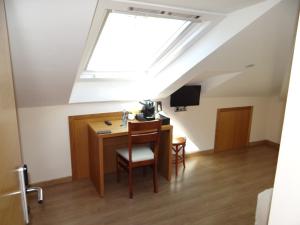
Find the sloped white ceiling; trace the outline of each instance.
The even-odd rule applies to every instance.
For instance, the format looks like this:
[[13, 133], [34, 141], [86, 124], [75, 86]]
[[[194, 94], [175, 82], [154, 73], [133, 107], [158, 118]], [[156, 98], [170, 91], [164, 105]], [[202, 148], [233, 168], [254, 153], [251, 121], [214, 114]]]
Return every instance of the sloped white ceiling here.
[[[211, 64], [210, 70], [216, 71], [220, 68], [218, 63], [227, 66], [223, 68], [231, 68], [230, 71], [221, 71], [215, 74], [210, 73], [213, 77], [225, 73], [242, 72], [241, 69], [245, 67], [248, 57], [255, 59], [253, 54], [248, 55], [244, 53], [243, 48], [235, 49], [230, 49], [226, 53], [233, 51], [238, 53], [234, 57], [230, 58], [228, 54], [222, 54], [221, 49], [233, 40], [243, 34], [247, 28], [253, 25], [253, 24], [278, 7], [283, 7], [282, 13], [287, 14], [291, 14], [297, 17], [299, 5], [299, 0], [282, 1], [274, 0], [269, 0], [231, 13], [221, 21], [219, 25], [210, 31], [205, 37], [201, 39], [187, 52], [180, 57], [182, 60], [178, 59], [176, 65], [171, 65], [162, 77], [169, 79], [169, 83], [167, 87], [165, 86], [159, 97], [166, 97], [183, 85], [191, 81], [197, 77], [199, 83], [203, 82], [210, 77], [205, 77], [210, 71], [205, 71], [205, 61], [210, 60]], [[270, 96], [275, 93], [270, 92], [272, 83], [263, 81], [274, 78], [273, 77], [261, 75], [262, 82], [257, 80], [258, 86], [253, 86], [247, 89], [247, 96], [259, 96], [263, 93]], [[273, 60], [279, 54], [273, 55], [268, 53], [276, 46], [281, 45], [281, 41], [274, 43], [271, 49], [265, 48], [265, 46], [261, 46], [263, 55], [271, 55], [271, 60], [273, 66], [274, 64]], [[248, 43], [244, 43], [250, 51], [256, 52], [257, 44], [254, 40]], [[295, 23], [297, 20], [291, 20], [284, 24], [293, 30], [296, 29]], [[266, 20], [263, 28], [267, 31], [269, 26], [273, 26], [273, 22]], [[268, 66], [261, 67], [260, 74], [271, 74], [266, 69]], [[216, 51], [220, 53], [220, 60], [214, 57]], [[290, 34], [291, 39], [287, 41], [293, 44], [293, 34]], [[228, 96], [227, 93], [219, 92], [219, 96]], [[246, 80], [240, 85], [249, 87]], [[243, 96], [246, 94], [240, 91], [237, 96]], [[234, 85], [227, 90], [232, 91], [236, 86]], [[283, 15], [275, 13], [275, 17], [280, 17]], [[257, 54], [258, 62], [261, 56]], [[278, 36], [283, 35], [279, 31]], [[161, 86], [162, 81], [157, 84]], [[271, 32], [267, 35], [274, 35]], [[185, 74], [179, 76], [179, 73]], [[250, 78], [251, 79], [256, 79], [256, 77]], [[282, 37], [277, 40], [282, 40]], [[295, 9], [294, 11], [288, 9]], [[290, 59], [291, 53], [288, 57]], [[262, 32], [260, 29], [258, 32]]]
[[12, 0], [5, 0], [11, 50], [13, 70], [18, 107], [65, 104], [68, 103], [73, 84], [89, 30], [97, 0]]
[[[285, 1], [280, 3], [241, 32], [211, 55], [207, 59], [200, 63], [199, 75], [189, 82], [191, 84], [205, 84], [206, 76], [202, 76], [210, 71], [210, 77], [218, 76], [229, 72], [240, 72], [240, 74], [227, 81], [206, 93], [202, 93], [207, 96], [258, 96], [279, 95], [280, 93], [285, 76], [289, 76], [289, 71], [290, 61], [292, 57], [293, 49], [293, 42], [295, 34], [295, 28], [297, 24], [299, 5], [299, 1]], [[254, 67], [247, 68], [244, 66], [254, 64]]]
[[[6, 5], [14, 75], [18, 107], [25, 107], [47, 105], [67, 104], [69, 99], [90, 27], [98, 0], [28, 0], [24, 1], [14, 0], [5, 0]], [[207, 58], [194, 68], [200, 76], [195, 76], [188, 82], [204, 83], [203, 74], [209, 74], [213, 76], [228, 73], [233, 73], [242, 71], [245, 64], [253, 63], [257, 65], [238, 76], [223, 82], [218, 88], [212, 90], [206, 93], [211, 96], [224, 95], [253, 95], [253, 90], [244, 91], [243, 84], [247, 83], [252, 75], [256, 79], [261, 75], [260, 79], [254, 92], [259, 95], [271, 94], [270, 90], [278, 89], [277, 84], [281, 82], [284, 75], [281, 71], [288, 71], [285, 61], [281, 64], [276, 62], [290, 56], [290, 52], [285, 52], [285, 47], [279, 48], [277, 46], [284, 46], [292, 41], [295, 27], [293, 18], [297, 16], [299, 0], [283, 0], [283, 2], [242, 32], [229, 42]], [[182, 7], [226, 13], [264, 1], [260, 0], [249, 1], [243, 0], [188, 0], [184, 1], [178, 0], [141, 0], [147, 2]], [[187, 83], [182, 81], [180, 85], [176, 84], [174, 88]], [[273, 76], [262, 76], [265, 74], [277, 74]], [[273, 79], [277, 80], [273, 86]], [[233, 94], [232, 88], [236, 90]], [[267, 43], [270, 38], [271, 42]], [[267, 93], [263, 92], [267, 89]]]

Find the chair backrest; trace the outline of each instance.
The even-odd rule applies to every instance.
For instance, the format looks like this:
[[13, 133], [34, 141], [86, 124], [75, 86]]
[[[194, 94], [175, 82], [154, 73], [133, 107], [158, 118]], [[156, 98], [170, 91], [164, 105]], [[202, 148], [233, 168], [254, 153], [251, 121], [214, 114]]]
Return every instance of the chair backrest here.
[[129, 160], [131, 163], [132, 159], [132, 146], [138, 144], [151, 144], [151, 147], [153, 147], [154, 157], [156, 161], [157, 158], [160, 138], [161, 126], [161, 121], [159, 120], [153, 120], [155, 121], [139, 122], [129, 122], [128, 125], [128, 129], [129, 141], [128, 145], [129, 153]]

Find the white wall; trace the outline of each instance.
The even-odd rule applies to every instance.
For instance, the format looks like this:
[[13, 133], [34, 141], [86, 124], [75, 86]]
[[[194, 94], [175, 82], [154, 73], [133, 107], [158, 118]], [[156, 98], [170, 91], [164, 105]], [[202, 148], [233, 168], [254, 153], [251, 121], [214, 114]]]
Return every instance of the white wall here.
[[269, 225], [300, 225], [300, 155], [300, 144], [299, 140], [300, 114], [299, 100], [300, 92], [300, 75], [299, 77], [300, 69], [300, 24], [299, 22], [293, 62], [288, 96], [281, 143], [280, 152], [278, 160], [273, 196], [271, 205], [271, 209], [269, 221]]
[[163, 100], [164, 112], [171, 117], [172, 124], [174, 124], [174, 135], [185, 135], [188, 139], [187, 148], [187, 152], [192, 152], [212, 149], [214, 148], [215, 130], [216, 125], [217, 109], [220, 108], [244, 106], [254, 106], [253, 111], [253, 117], [250, 137], [250, 141], [252, 142], [266, 139], [266, 123], [269, 113], [270, 102], [271, 98], [263, 97], [228, 97], [224, 98], [214, 97], [202, 97], [200, 100], [200, 106], [187, 107], [187, 112], [174, 112], [174, 108], [167, 107], [169, 104], [169, 98]]
[[282, 128], [285, 110], [286, 101], [278, 97], [274, 97], [270, 99], [269, 108], [267, 116], [266, 133], [266, 139], [272, 141], [276, 143], [280, 143], [281, 138]]
[[70, 148], [69, 137], [68, 116], [73, 115], [89, 114], [94, 113], [109, 112], [122, 111], [123, 109], [134, 108], [136, 107], [136, 103], [119, 103], [86, 104], [79, 104], [55, 106], [24, 108], [19, 108], [18, 110], [21, 141], [21, 145], [24, 163], [28, 164], [30, 172], [31, 182], [37, 182], [59, 178], [69, 176], [71, 176], [71, 167]]
[[[28, 164], [31, 174], [31, 181], [36, 182], [54, 179], [62, 177], [71, 176], [71, 166], [69, 136], [68, 120], [68, 116], [74, 115], [107, 112], [120, 111], [123, 109], [131, 109], [141, 106], [135, 102], [127, 103], [111, 102], [109, 103], [87, 104], [79, 104], [54, 106], [23, 108], [18, 109], [21, 138], [21, 142], [24, 162]], [[174, 134], [187, 136], [188, 139], [187, 152], [192, 152], [211, 149], [214, 147], [215, 130], [217, 109], [225, 107], [245, 106], [252, 105], [254, 106], [252, 127], [251, 132], [250, 141], [257, 141], [266, 139], [267, 135], [266, 128], [268, 119], [272, 113], [276, 114], [271, 118], [276, 118], [277, 112], [276, 106], [269, 110], [270, 106], [271, 98], [244, 98], [240, 97], [230, 98], [206, 98], [202, 97], [200, 101], [200, 106], [189, 107], [187, 112], [174, 113], [174, 108], [169, 108], [169, 98], [163, 100], [163, 108], [165, 113], [171, 117], [171, 121], [174, 126]], [[280, 127], [276, 119], [271, 125], [276, 127]]]

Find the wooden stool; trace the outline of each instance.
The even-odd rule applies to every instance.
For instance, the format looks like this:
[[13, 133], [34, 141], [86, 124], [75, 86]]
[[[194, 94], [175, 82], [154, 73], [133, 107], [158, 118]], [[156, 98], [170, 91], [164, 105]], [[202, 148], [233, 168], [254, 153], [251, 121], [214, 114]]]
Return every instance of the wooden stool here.
[[[172, 142], [172, 149], [174, 154], [172, 155], [174, 156], [173, 160], [173, 164], [175, 164], [176, 177], [178, 174], [178, 167], [179, 163], [183, 163], [183, 167], [185, 168], [185, 151], [186, 139], [183, 137], [176, 137], [178, 138], [174, 138]], [[181, 155], [179, 154], [181, 151]]]

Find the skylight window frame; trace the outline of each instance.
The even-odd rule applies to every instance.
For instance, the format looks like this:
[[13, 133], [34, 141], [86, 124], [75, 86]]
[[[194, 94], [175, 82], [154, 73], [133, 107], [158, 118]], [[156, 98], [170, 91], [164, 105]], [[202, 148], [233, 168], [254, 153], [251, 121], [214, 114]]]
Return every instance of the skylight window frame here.
[[182, 38], [175, 43], [175, 44], [165, 55], [152, 65], [150, 71], [148, 71], [148, 75], [154, 78], [158, 76], [160, 72], [161, 72], [173, 62], [182, 54], [195, 44], [196, 40], [204, 34], [206, 29], [211, 24], [210, 20], [205, 22], [199, 23], [192, 23], [189, 27], [185, 32], [187, 33], [183, 34], [182, 33]]
[[[97, 38], [95, 42], [84, 67], [84, 69], [80, 77], [81, 80], [92, 79], [107, 79], [136, 80], [149, 78], [149, 74], [151, 74], [151, 77], [155, 77], [157, 74], [147, 73], [152, 70], [150, 69], [160, 63], [161, 60], [166, 58], [177, 48], [178, 44], [184, 41], [191, 33], [191, 31], [194, 32], [193, 29], [196, 25], [202, 22], [201, 20], [196, 22], [195, 20], [191, 20], [175, 17], [171, 17], [167, 15], [159, 15], [148, 13], [115, 10], [111, 9], [107, 9], [106, 12], [104, 21], [97, 36]], [[114, 12], [115, 13], [120, 13], [130, 15], [145, 16], [161, 18], [176, 19], [186, 21], [186, 25], [187, 24], [171, 42], [171, 43], [166, 46], [162, 47], [163, 50], [159, 50], [159, 54], [154, 58], [145, 71], [116, 71], [118, 70], [110, 71], [96, 71], [88, 70], [87, 68], [95, 49], [104, 28], [109, 14]], [[123, 76], [112, 76], [112, 74], [117, 74], [119, 73], [127, 73], [127, 74], [131, 73], [134, 75], [125, 77]], [[160, 70], [158, 72], [166, 67], [170, 63], [168, 63], [163, 66], [160, 65]], [[144, 76], [138, 76], [137, 73], [144, 74]], [[171, 58], [170, 62], [174, 60]]]

